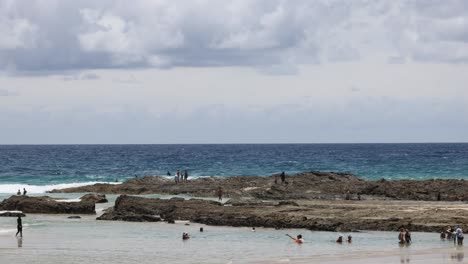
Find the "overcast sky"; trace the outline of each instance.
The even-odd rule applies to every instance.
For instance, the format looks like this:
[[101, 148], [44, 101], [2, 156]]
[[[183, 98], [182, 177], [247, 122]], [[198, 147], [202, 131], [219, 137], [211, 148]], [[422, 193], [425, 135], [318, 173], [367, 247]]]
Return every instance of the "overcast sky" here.
[[145, 0], [99, 0], [0, 0], [0, 144], [153, 143], [315, 143], [338, 142], [468, 142], [468, 0], [432, 0], [361, 0], [230, 0]]

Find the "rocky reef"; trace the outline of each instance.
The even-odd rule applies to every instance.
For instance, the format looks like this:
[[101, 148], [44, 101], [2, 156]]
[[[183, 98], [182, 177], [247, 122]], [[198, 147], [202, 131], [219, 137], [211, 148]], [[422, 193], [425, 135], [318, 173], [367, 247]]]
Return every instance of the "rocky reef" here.
[[24, 196], [20, 196], [14, 195], [9, 198], [4, 200], [0, 204], [0, 210], [17, 211], [21, 211], [24, 213], [32, 213], [55, 214], [95, 214], [95, 203], [87, 201], [77, 202], [62, 202], [52, 198], [45, 196], [38, 197]]
[[388, 231], [396, 231], [401, 227], [408, 228], [413, 231], [437, 231], [444, 230], [448, 224], [459, 223], [468, 216], [468, 212], [464, 209], [455, 215], [452, 211], [463, 205], [444, 202], [429, 202], [423, 206], [416, 202], [386, 201], [355, 201], [331, 200], [299, 201], [295, 202], [287, 201], [269, 201], [265, 202], [254, 200], [234, 201], [226, 205], [213, 201], [195, 199], [185, 200], [181, 198], [175, 198], [167, 200], [152, 198], [146, 198], [123, 195], [118, 197], [114, 207], [107, 210], [98, 220], [151, 221], [166, 221], [183, 220], [210, 225], [218, 225], [244, 227], [299, 228], [304, 228], [312, 230], [333, 231], [377, 230]]
[[[286, 183], [281, 183], [278, 175], [264, 176], [209, 177], [194, 179], [187, 182], [177, 184], [167, 178], [158, 176], [150, 176], [128, 180], [121, 184], [100, 184], [57, 190], [53, 190], [54, 193], [87, 192], [113, 194], [160, 194], [177, 195], [184, 194], [196, 197], [214, 197], [218, 187], [222, 187], [226, 197], [249, 197], [258, 199], [279, 200], [287, 200], [304, 199], [308, 200], [323, 199], [329, 200], [338, 199], [378, 199], [444, 201], [468, 201], [468, 181], [453, 179], [442, 179], [418, 181], [414, 180], [402, 180], [390, 181], [386, 180], [372, 181], [362, 179], [354, 175], [346, 173], [322, 172], [306, 172], [286, 177]], [[278, 183], [275, 184], [275, 177]]]

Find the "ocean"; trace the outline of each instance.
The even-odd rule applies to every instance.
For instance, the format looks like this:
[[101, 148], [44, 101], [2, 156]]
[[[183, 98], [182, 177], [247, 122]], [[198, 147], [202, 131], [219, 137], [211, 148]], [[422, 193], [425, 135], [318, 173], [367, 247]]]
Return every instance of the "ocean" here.
[[20, 188], [26, 187], [30, 193], [39, 193], [55, 188], [74, 186], [99, 182], [112, 182], [149, 175], [165, 175], [169, 171], [173, 175], [176, 170], [188, 170], [190, 177], [211, 176], [227, 177], [232, 176], [269, 175], [283, 171], [290, 174], [306, 171], [324, 171], [349, 172], [370, 180], [385, 178], [391, 180], [403, 179], [460, 178], [468, 179], [468, 143], [438, 144], [240, 144], [188, 145], [0, 145], [0, 193], [11, 193]]

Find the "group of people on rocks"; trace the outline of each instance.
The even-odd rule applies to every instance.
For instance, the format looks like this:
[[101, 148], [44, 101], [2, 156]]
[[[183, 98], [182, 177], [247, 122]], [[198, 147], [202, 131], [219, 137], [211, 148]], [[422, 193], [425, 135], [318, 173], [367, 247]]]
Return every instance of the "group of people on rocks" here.
[[440, 238], [443, 240], [453, 240], [454, 244], [463, 245], [463, 242], [464, 236], [462, 228], [458, 225], [457, 225], [453, 227], [448, 227], [447, 230], [443, 230], [440, 234]]
[[18, 196], [22, 194], [23, 195], [24, 197], [27, 193], [27, 192], [25, 188], [23, 188], [23, 193], [21, 193], [21, 191], [22, 190], [18, 189], [17, 194]]
[[[179, 171], [181, 170], [177, 170], [174, 176], [174, 179], [176, 184], [182, 182], [188, 182], [188, 171], [186, 170], [184, 170], [184, 172]], [[171, 174], [168, 170], [167, 175], [167, 176], [171, 176]]]

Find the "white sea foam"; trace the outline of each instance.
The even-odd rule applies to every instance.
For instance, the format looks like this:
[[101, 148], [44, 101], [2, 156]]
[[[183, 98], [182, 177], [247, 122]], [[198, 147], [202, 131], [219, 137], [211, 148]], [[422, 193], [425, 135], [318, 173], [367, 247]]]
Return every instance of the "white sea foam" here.
[[43, 185], [31, 185], [18, 183], [10, 184], [0, 184], [0, 193], [7, 194], [15, 194], [19, 189], [22, 193], [24, 187], [26, 189], [28, 194], [38, 194], [53, 190], [54, 189], [59, 189], [92, 185], [97, 183], [120, 184], [120, 182], [82, 182], [78, 183], [65, 183], [61, 184]]
[[7, 213], [22, 213], [22, 211], [12, 210], [3, 210], [5, 211], [0, 210], [0, 214]]
[[1, 229], [0, 227], [0, 235], [2, 234], [15, 233], [16, 231], [16, 229]]
[[82, 200], [78, 198], [74, 199], [59, 199], [55, 200], [58, 202], [79, 202]]

